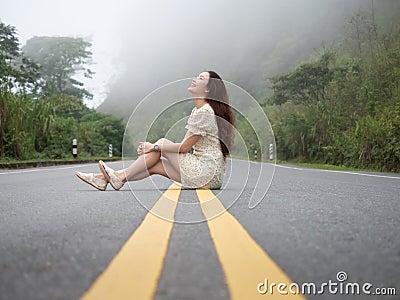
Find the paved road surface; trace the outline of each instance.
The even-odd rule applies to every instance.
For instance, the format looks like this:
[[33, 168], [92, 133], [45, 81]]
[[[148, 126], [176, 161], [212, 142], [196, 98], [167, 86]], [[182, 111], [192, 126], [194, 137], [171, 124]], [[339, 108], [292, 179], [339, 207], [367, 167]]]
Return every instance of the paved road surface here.
[[[106, 192], [97, 191], [75, 178], [74, 170], [89, 172], [98, 170], [96, 164], [31, 169], [10, 171], [0, 170], [1, 207], [0, 212], [0, 299], [80, 299], [88, 291], [100, 290], [107, 278], [123, 284], [124, 278], [115, 278], [110, 262], [121, 272], [136, 272], [140, 281], [149, 279], [151, 290], [153, 299], [245, 299], [239, 293], [249, 287], [256, 292], [258, 283], [273, 279], [285, 278], [300, 286], [304, 283], [315, 283], [317, 287], [330, 280], [337, 283], [337, 272], [344, 271], [348, 277], [344, 283], [372, 283], [372, 293], [376, 287], [394, 287], [397, 295], [393, 296], [330, 294], [326, 288], [321, 295], [304, 295], [308, 299], [400, 299], [400, 176], [391, 174], [334, 172], [278, 165], [267, 197], [254, 209], [248, 209], [248, 200], [256, 184], [254, 176], [261, 164], [251, 163], [249, 182], [236, 203], [230, 207], [229, 212], [207, 222], [202, 221], [209, 211], [198, 203], [211, 195], [192, 190], [169, 189], [171, 182], [161, 177], [153, 177], [157, 190], [149, 179], [134, 184], [136, 199], [127, 185], [118, 193], [109, 186]], [[230, 185], [222, 191], [213, 191], [219, 204], [229, 205], [237, 194], [247, 173], [245, 164], [238, 161], [231, 175]], [[161, 220], [146, 210], [137, 200], [149, 208], [163, 200], [163, 193], [173, 193], [179, 200], [176, 206], [167, 205], [176, 223]], [[129, 268], [129, 260], [138, 260], [139, 268]], [[114, 168], [121, 167], [121, 162], [109, 163]], [[271, 295], [257, 294], [263, 299], [270, 299]], [[195, 224], [182, 224], [191, 220], [197, 220]], [[144, 258], [150, 254], [155, 258], [151, 260]], [[133, 292], [131, 299], [139, 299]]]

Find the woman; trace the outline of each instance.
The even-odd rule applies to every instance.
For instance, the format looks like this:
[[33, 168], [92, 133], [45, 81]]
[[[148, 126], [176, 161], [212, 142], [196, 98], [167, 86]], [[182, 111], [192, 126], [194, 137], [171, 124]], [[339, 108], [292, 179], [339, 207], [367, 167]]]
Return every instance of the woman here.
[[[183, 188], [201, 188], [220, 189], [225, 171], [226, 158], [229, 154], [233, 143], [235, 120], [233, 112], [229, 104], [229, 98], [224, 83], [218, 74], [212, 71], [200, 73], [193, 81], [187, 90], [193, 95], [195, 105], [185, 127], [188, 131], [181, 143], [175, 143], [164, 138], [159, 140], [154, 144], [147, 142], [141, 142], [136, 150], [140, 157], [126, 169], [116, 171], [110, 168], [102, 160], [98, 163], [101, 173], [96, 174], [76, 172], [76, 175], [85, 182], [100, 190], [105, 190], [109, 182], [115, 190], [119, 190], [127, 181], [136, 181], [155, 174], [159, 174], [182, 184]], [[193, 149], [192, 153], [188, 152]]]

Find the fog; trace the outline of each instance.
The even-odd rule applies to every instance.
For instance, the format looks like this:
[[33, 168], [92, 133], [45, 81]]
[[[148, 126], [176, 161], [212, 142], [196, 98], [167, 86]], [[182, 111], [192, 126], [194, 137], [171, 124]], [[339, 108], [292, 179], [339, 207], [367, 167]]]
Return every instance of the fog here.
[[3, 0], [0, 19], [17, 27], [22, 42], [35, 35], [56, 35], [83, 36], [90, 39], [93, 44], [95, 78], [87, 84], [95, 95], [95, 106], [103, 102], [97, 109], [126, 117], [137, 103], [151, 91], [171, 81], [194, 76], [205, 70], [215, 70], [225, 79], [243, 87], [260, 101], [265, 93], [269, 76], [286, 71], [303, 61], [310, 59], [323, 42], [329, 45], [338, 35], [343, 28], [344, 21], [361, 7], [368, 7], [372, 0], [295, 0], [273, 1], [269, 0], [235, 1], [222, 0], [184, 1], [179, 0], [165, 1], [135, 1], [130, 3], [120, 0], [107, 4], [95, 1], [41, 1], [16, 0], [5, 5]]
[[179, 79], [194, 76], [205, 70], [215, 70], [225, 79], [241, 86], [257, 98], [263, 97], [269, 76], [284, 71], [309, 58], [314, 48], [320, 48], [323, 41], [328, 42], [335, 38], [342, 28], [345, 18], [358, 10], [361, 5], [367, 5], [371, 1], [343, 1], [339, 0], [323, 1], [312, 0], [304, 1], [293, 0], [289, 1], [236, 1], [221, 0], [217, 1], [148, 1], [145, 6], [133, 6], [129, 16], [121, 19], [121, 26], [118, 33], [123, 43], [115, 63], [125, 70], [112, 85], [109, 96], [99, 110], [125, 115], [148, 93], [166, 83]]

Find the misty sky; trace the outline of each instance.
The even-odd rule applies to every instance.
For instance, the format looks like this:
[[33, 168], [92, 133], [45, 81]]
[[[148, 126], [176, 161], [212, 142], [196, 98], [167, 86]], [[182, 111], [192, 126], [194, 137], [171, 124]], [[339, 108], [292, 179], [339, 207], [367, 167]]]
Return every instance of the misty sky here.
[[[79, 0], [58, 1], [34, 0], [19, 0], [7, 1], [1, 0], [0, 17], [2, 21], [16, 27], [22, 45], [32, 36], [76, 36], [90, 38], [96, 64], [92, 68], [96, 73], [93, 79], [87, 82], [88, 89], [95, 95], [94, 100], [87, 102], [90, 106], [98, 106], [105, 98], [110, 103], [136, 103], [149, 92], [167, 82], [196, 75], [203, 70], [215, 69], [226, 79], [238, 84], [251, 81], [259, 82], [265, 74], [275, 70], [268, 70], [268, 63], [262, 65], [258, 58], [265, 57], [265, 53], [273, 54], [278, 49], [290, 49], [292, 42], [318, 47], [324, 38], [330, 40], [337, 30], [330, 30], [336, 23], [341, 22], [346, 14], [352, 14], [363, 4], [367, 4], [371, 0], [263, 0], [243, 1], [213, 0], [191, 1], [187, 0], [155, 1], [129, 1], [115, 0], [111, 1]], [[308, 35], [296, 37], [296, 33], [303, 34], [312, 31], [323, 36], [311, 40]]]

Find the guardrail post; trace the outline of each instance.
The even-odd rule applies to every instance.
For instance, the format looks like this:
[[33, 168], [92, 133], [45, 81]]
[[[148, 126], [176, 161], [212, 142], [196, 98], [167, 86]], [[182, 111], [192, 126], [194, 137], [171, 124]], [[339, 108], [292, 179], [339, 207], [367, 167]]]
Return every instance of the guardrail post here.
[[269, 159], [272, 160], [273, 160], [273, 144], [269, 144]]
[[109, 156], [111, 159], [113, 155], [112, 150], [112, 144], [109, 144]]
[[77, 158], [78, 157], [77, 146], [77, 139], [73, 139], [72, 144], [72, 153], [74, 158]]

